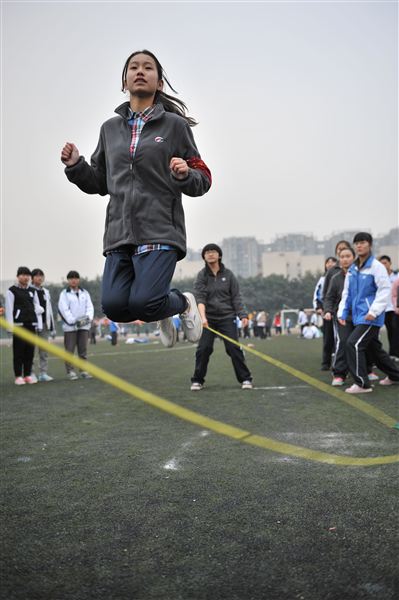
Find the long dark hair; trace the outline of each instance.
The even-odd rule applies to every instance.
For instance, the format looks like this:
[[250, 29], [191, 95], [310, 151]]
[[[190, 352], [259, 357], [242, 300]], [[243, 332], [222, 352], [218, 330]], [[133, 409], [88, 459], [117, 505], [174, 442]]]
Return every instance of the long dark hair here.
[[[194, 119], [186, 114], [187, 110], [188, 110], [186, 104], [181, 100], [162, 91], [158, 90], [155, 95], [154, 102], [158, 102], [162, 104], [166, 112], [171, 112], [179, 115], [183, 117], [191, 127], [195, 126], [197, 123]], [[158, 79], [166, 82], [166, 83], [173, 92], [178, 93], [173, 87], [166, 76], [162, 66], [154, 54], [148, 50], [144, 49], [133, 52], [127, 59], [123, 68], [122, 75], [122, 92], [125, 92], [125, 82], [129, 63], [133, 56], [140, 54], [145, 54], [151, 57], [154, 61], [157, 69]]]

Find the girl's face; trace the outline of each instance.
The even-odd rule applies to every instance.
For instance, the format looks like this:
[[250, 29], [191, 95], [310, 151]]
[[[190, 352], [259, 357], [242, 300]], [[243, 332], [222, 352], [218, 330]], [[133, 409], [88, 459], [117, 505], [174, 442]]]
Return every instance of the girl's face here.
[[336, 255], [339, 256], [342, 250], [347, 248], [348, 246], [345, 242], [341, 242], [343, 243], [338, 244], [336, 251]]
[[158, 79], [158, 72], [155, 62], [152, 57], [145, 54], [140, 53], [135, 55], [130, 59], [127, 70], [125, 84], [126, 89], [130, 94], [131, 96], [146, 97], [150, 97], [155, 95], [156, 91], [161, 91], [163, 88], [163, 81]]
[[354, 259], [353, 255], [351, 251], [347, 249], [342, 249], [339, 255], [339, 259], [341, 268], [347, 270], [352, 264]]
[[326, 261], [325, 265], [325, 269], [328, 270], [334, 266], [335, 266], [336, 263], [333, 260], [329, 259], [330, 260]]
[[44, 281], [44, 276], [40, 275], [36, 275], [32, 277], [32, 281], [33, 285], [37, 287], [41, 287], [43, 285]]

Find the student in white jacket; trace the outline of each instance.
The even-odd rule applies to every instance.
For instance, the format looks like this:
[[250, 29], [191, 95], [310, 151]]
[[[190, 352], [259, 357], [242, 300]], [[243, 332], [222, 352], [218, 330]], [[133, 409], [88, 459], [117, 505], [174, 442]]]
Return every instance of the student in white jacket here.
[[[64, 339], [64, 343], [65, 349], [73, 354], [77, 347], [78, 355], [81, 359], [86, 360], [88, 343], [89, 331], [94, 314], [94, 308], [88, 291], [80, 287], [80, 274], [76, 271], [70, 271], [67, 275], [68, 287], [61, 292], [58, 305], [58, 311], [63, 321]], [[70, 363], [66, 362], [65, 364], [68, 376], [70, 380], [77, 380], [78, 376]], [[81, 371], [81, 377], [88, 379], [92, 376], [86, 371]]]

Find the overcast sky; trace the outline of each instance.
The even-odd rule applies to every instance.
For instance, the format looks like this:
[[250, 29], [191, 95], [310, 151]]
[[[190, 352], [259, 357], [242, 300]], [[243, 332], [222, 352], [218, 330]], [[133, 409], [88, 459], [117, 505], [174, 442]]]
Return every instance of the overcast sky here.
[[49, 281], [60, 282], [70, 268], [79, 270], [82, 276], [94, 277], [103, 270], [102, 241], [107, 197], [85, 195], [67, 181], [58, 155], [65, 141], [73, 141], [88, 160], [97, 144], [100, 126], [125, 99], [119, 87], [124, 59], [134, 50], [148, 48], [157, 55], [171, 82], [200, 124], [193, 130], [200, 153], [213, 173], [213, 188], [202, 198], [184, 198], [188, 246], [195, 249], [230, 236], [253, 236], [266, 242], [285, 232], [311, 232], [319, 239], [339, 229], [369, 229], [377, 236], [398, 224], [398, 4], [379, 0], [375, 2], [23, 2], [2, 2], [2, 190], [2, 266], [0, 279], [13, 279], [18, 265], [43, 268]]

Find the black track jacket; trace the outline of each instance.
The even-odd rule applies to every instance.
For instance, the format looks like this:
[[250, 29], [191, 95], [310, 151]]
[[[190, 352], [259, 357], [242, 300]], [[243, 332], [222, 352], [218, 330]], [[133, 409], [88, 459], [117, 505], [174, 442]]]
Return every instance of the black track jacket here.
[[241, 318], [247, 318], [247, 313], [243, 305], [238, 282], [234, 274], [221, 263], [219, 272], [215, 276], [209, 267], [205, 266], [198, 274], [194, 286], [194, 291], [197, 302], [205, 305], [206, 315], [209, 320], [216, 321], [228, 318], [234, 318], [238, 315]]

